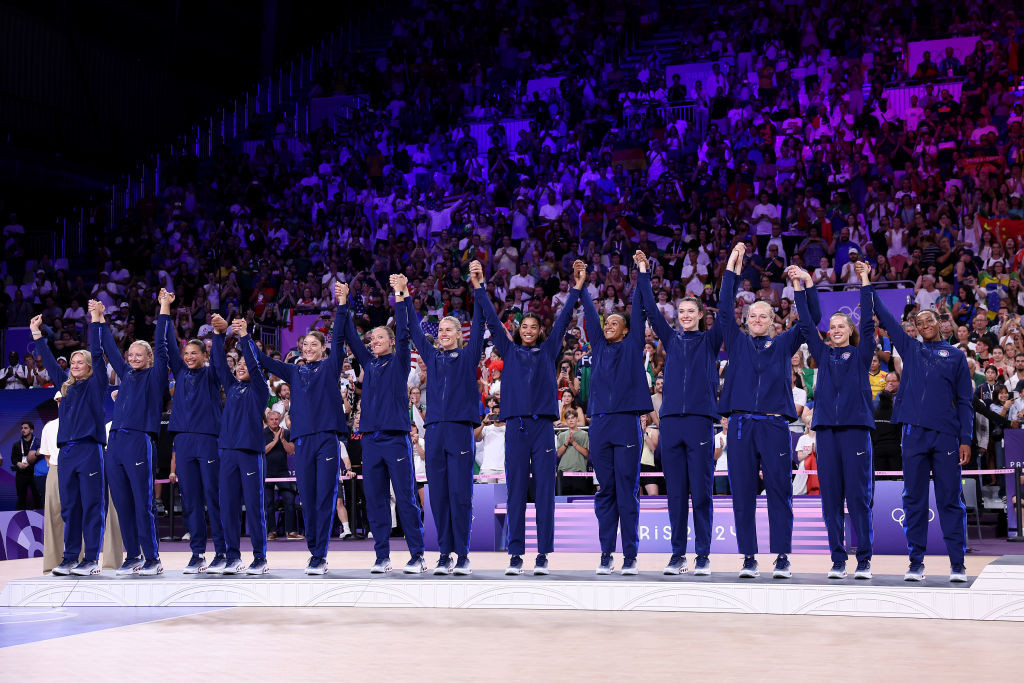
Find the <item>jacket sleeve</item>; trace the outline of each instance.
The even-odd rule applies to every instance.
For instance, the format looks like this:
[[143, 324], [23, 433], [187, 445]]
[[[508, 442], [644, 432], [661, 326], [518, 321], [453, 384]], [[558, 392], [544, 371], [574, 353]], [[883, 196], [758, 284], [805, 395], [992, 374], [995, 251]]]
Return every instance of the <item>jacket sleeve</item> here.
[[[638, 346], [642, 349], [644, 345], [646, 336], [646, 322], [649, 317], [643, 305], [642, 295], [639, 286], [634, 287], [632, 297], [630, 315], [630, 326], [628, 337], [636, 342]], [[657, 308], [654, 313], [658, 313]]]
[[556, 352], [562, 348], [564, 337], [570, 320], [579, 296], [579, 291], [572, 287], [567, 299], [553, 325], [550, 335], [545, 340], [542, 345], [547, 350], [553, 350]]
[[[467, 346], [467, 351], [471, 357], [475, 359], [474, 362], [478, 364], [482, 352], [484, 335], [483, 334], [484, 323], [482, 305], [474, 298], [474, 302], [471, 326], [470, 338]], [[415, 311], [411, 302], [409, 304], [409, 314], [410, 328], [418, 328], [422, 334], [418, 315]]]
[[858, 350], [862, 364], [866, 370], [870, 367], [871, 361], [874, 356], [875, 346], [874, 297], [874, 288], [870, 285], [860, 287], [860, 313], [859, 332], [860, 336]]
[[211, 365], [220, 384], [225, 390], [229, 388], [234, 380], [227, 366], [225, 347], [225, 334], [215, 333], [212, 340], [211, 357]]
[[885, 306], [878, 296], [877, 292], [873, 292], [874, 308], [881, 327], [886, 330], [895, 349], [904, 359], [915, 351], [915, 340], [908, 335], [899, 322]]
[[654, 296], [650, 280], [650, 273], [643, 272], [639, 274], [636, 290], [641, 294], [643, 306], [647, 313], [647, 317], [656, 333], [666, 347], [670, 346], [675, 338], [675, 332], [658, 308]]
[[[340, 376], [344, 358], [346, 357], [344, 350], [344, 324], [342, 320], [341, 306], [338, 306], [331, 331], [331, 353], [328, 359], [332, 365], [335, 372]], [[268, 364], [267, 366], [276, 376], [282, 376]]]
[[169, 365], [169, 359], [167, 329], [171, 324], [170, 316], [159, 315], [158, 319], [156, 333], [154, 341], [154, 369], [161, 371], [164, 378], [166, 377]]
[[371, 355], [363, 341], [359, 336], [355, 327], [351, 312], [347, 304], [340, 306], [339, 315], [343, 324], [343, 332], [346, 340], [354, 355], [361, 365], [365, 367], [371, 362]]
[[811, 320], [816, 327], [820, 322], [822, 318], [822, 312], [820, 303], [819, 292], [813, 285], [811, 288], [803, 290], [807, 292], [807, 301]]
[[181, 351], [174, 326], [167, 315], [168, 323], [165, 328], [165, 339], [164, 343], [167, 349], [168, 364], [172, 372], [176, 377], [187, 369], [181, 357], [180, 352]]
[[247, 335], [239, 340], [238, 346], [246, 362], [247, 368], [249, 369], [250, 381], [257, 390], [259, 394], [263, 396], [264, 409], [269, 395], [269, 387], [267, 379], [263, 373], [263, 369], [255, 353], [257, 350], [251, 335]]
[[406, 372], [406, 377], [411, 367], [411, 351], [409, 318], [407, 314], [409, 309], [403, 305], [398, 305], [395, 309], [395, 331], [396, 335], [395, 342], [395, 355]]
[[[110, 382], [107, 363], [104, 360], [104, 354], [102, 348], [102, 338], [104, 325], [100, 323], [91, 323], [89, 327], [89, 349], [92, 357], [93, 369], [93, 374], [92, 378], [98, 388], [97, 390], [105, 394]], [[122, 357], [118, 355], [119, 360]]]
[[[422, 330], [421, 318], [414, 308], [411, 297], [407, 297], [399, 306], [404, 309], [405, 315], [408, 322], [407, 327], [418, 353], [425, 359], [432, 359], [436, 354], [436, 349], [430, 344]], [[481, 321], [478, 316], [480, 308], [479, 302], [474, 300], [473, 326], [470, 341], [471, 346], [474, 342], [474, 335], [482, 339], [482, 330], [479, 329]], [[396, 325], [398, 313], [396, 309]]]
[[812, 355], [819, 364], [823, 362], [827, 353], [827, 349], [813, 321], [813, 315], [809, 310], [808, 290], [795, 291], [795, 301], [799, 316], [797, 323]]
[[723, 275], [719, 299], [719, 307], [716, 319], [715, 326], [720, 327], [723, 340], [727, 349], [734, 343], [738, 335], [742, 333], [735, 319], [735, 308], [736, 274], [731, 271], [727, 270]]
[[[32, 347], [35, 352], [42, 357], [44, 366], [54, 386], [58, 388], [67, 380], [67, 374], [59, 365], [54, 357], [47, 340], [43, 335], [40, 339], [32, 341]], [[93, 363], [97, 362], [94, 357]]]
[[131, 369], [118, 348], [107, 323], [100, 323], [101, 343], [103, 352], [106, 355], [107, 361], [114, 370], [120, 380], [123, 382], [128, 373]]
[[507, 331], [501, 323], [493, 306], [488, 296], [485, 288], [476, 288], [474, 294], [476, 304], [481, 307], [489, 330], [491, 334], [491, 341], [498, 350], [503, 359], [510, 350], [513, 343], [508, 336]]
[[972, 383], [965, 355], [960, 353], [955, 379], [956, 405], [959, 422], [959, 441], [961, 445], [968, 445], [972, 443], [974, 423], [974, 412], [972, 402]]
[[604, 339], [599, 316], [588, 291], [584, 288], [581, 292], [580, 296], [584, 313], [584, 326], [591, 348], [595, 349], [604, 343]]

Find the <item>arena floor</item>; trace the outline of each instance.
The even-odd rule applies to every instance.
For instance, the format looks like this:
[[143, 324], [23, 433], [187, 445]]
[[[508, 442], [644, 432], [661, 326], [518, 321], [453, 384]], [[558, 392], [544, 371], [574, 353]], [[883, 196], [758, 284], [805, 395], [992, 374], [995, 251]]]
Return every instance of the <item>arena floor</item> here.
[[[226, 674], [285, 679], [327, 680], [342, 677], [395, 679], [484, 681], [552, 677], [556, 680], [668, 680], [705, 674], [719, 680], [832, 680], [844, 669], [875, 680], [906, 680], [913, 677], [947, 680], [968, 676], [1007, 681], [1019, 667], [1019, 655], [1005, 644], [1019, 640], [1021, 625], [1016, 623], [834, 617], [634, 612], [322, 608], [93, 608], [0, 608], [0, 645], [3, 649], [5, 675], [16, 681], [79, 676], [102, 680], [158, 674], [177, 678]], [[37, 577], [41, 572], [41, 559], [0, 562], [0, 588], [13, 578]], [[553, 564], [565, 569], [592, 569], [596, 556], [564, 553], [552, 556]], [[371, 551], [333, 552], [334, 566], [370, 567]], [[827, 570], [827, 557], [795, 554], [792, 558], [795, 573]], [[872, 563], [876, 574], [904, 572], [905, 558], [879, 555]], [[302, 551], [272, 553], [273, 568], [301, 567], [307, 558]], [[501, 569], [507, 557], [500, 553], [474, 553], [474, 569]], [[640, 571], [661, 571], [665, 557], [641, 554]], [[737, 570], [736, 556], [713, 556], [712, 565], [717, 572]], [[968, 556], [967, 567], [973, 577], [994, 557]], [[188, 561], [187, 553], [163, 553], [165, 567], [180, 567]], [[947, 572], [948, 560], [938, 556], [927, 561], [932, 574]], [[404, 562], [404, 550], [391, 555], [396, 562]], [[770, 566], [771, 556], [759, 556], [762, 566]]]

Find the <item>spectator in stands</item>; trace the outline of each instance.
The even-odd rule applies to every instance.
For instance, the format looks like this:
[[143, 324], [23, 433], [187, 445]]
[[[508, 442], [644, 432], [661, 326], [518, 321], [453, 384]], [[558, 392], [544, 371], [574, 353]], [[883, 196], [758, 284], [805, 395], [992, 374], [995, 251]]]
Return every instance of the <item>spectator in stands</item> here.
[[[558, 432], [556, 439], [556, 455], [558, 459], [558, 464], [557, 468], [559, 472], [584, 473], [588, 471], [589, 445], [589, 435], [581, 427], [576, 409], [570, 408], [563, 412], [562, 417], [565, 427], [562, 431]], [[561, 495], [593, 495], [593, 484], [591, 478], [579, 476], [562, 477]]]
[[[268, 529], [267, 539], [272, 540], [282, 535], [292, 539], [303, 538], [297, 529], [297, 509], [295, 503], [297, 490], [294, 482], [286, 481], [271, 482], [267, 481], [264, 486], [265, 511]], [[282, 415], [278, 412], [271, 410], [266, 412], [264, 434], [265, 444], [265, 479], [286, 478], [292, 477], [288, 464], [288, 456], [293, 455], [295, 451], [295, 445], [292, 441], [289, 432], [282, 424]], [[277, 522], [278, 497], [283, 514], [282, 525]]]

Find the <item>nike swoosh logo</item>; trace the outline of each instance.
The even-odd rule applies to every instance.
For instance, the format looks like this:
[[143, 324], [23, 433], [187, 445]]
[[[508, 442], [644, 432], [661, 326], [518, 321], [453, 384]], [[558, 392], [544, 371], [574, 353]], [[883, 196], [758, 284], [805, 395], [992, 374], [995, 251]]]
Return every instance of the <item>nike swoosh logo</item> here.
[[954, 451], [949, 451], [951, 452], [947, 452], [947, 455], [952, 455], [956, 452]]
[[629, 448], [635, 448], [636, 446], [636, 444], [631, 444], [626, 446], [627, 450]]
[[466, 451], [460, 451], [460, 454], [466, 454], [470, 452], [469, 450], [464, 450]]
[[326, 457], [325, 462], [329, 462], [333, 460], [334, 459], [333, 456], [329, 458], [327, 458]]
[[858, 456], [863, 455], [867, 452], [863, 451], [860, 451], [862, 452], [856, 452], [857, 457]]
[[397, 461], [398, 462], [404, 461], [407, 458], [403, 457], [402, 458], [398, 458]]
[[553, 447], [552, 449], [547, 449], [545, 452], [549, 453], [554, 451]]
[[212, 464], [212, 463], [216, 462], [215, 458], [214, 460], [207, 460], [208, 464]]
[[99, 473], [98, 471], [89, 474], [90, 477], [97, 475]]
[[701, 446], [705, 445], [709, 443], [708, 441], [704, 441], [699, 443], [700, 447]]
[[142, 461], [135, 463], [136, 466], [140, 466], [144, 464], [145, 462], [146, 461]]
[[254, 471], [252, 472], [248, 472], [247, 471], [246, 476], [251, 476], [255, 474], [256, 472]]

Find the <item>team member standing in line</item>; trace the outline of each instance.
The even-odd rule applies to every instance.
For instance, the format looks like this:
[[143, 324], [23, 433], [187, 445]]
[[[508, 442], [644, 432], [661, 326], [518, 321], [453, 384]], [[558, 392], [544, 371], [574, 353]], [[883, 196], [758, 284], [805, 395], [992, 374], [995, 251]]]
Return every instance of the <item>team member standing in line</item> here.
[[[472, 571], [468, 557], [472, 514], [473, 470], [475, 459], [475, 441], [473, 430], [480, 422], [481, 407], [476, 374], [483, 347], [483, 323], [481, 306], [474, 306], [469, 344], [464, 346], [460, 320], [450, 316], [442, 318], [438, 325], [437, 349], [427, 341], [407, 288], [407, 281], [398, 281], [403, 299], [399, 304], [404, 310], [411, 337], [426, 367], [427, 375], [427, 413], [425, 419], [425, 469], [430, 488], [430, 506], [437, 531], [440, 557], [433, 574], [469, 575]], [[483, 282], [482, 271], [475, 260], [469, 268], [474, 288]], [[457, 563], [450, 558], [453, 552], [457, 555]]]
[[[217, 442], [221, 424], [222, 406], [219, 381], [212, 366], [208, 365], [209, 358], [205, 343], [198, 339], [189, 340], [179, 357], [179, 346], [170, 317], [170, 307], [176, 295], [160, 290], [160, 320], [165, 321], [164, 328], [167, 338], [169, 364], [176, 382], [168, 430], [173, 436], [174, 450], [170, 478], [179, 482], [183, 500], [192, 556], [183, 573], [197, 574], [208, 570], [218, 574], [226, 564], [226, 547], [222, 530], [218, 488], [220, 455]], [[207, 510], [215, 549], [215, 558], [208, 568], [205, 558], [207, 543]]]
[[718, 419], [717, 398], [719, 381], [717, 359], [722, 343], [722, 323], [713, 325], [711, 330], [704, 330], [704, 310], [701, 301], [693, 296], [680, 300], [677, 317], [682, 332], [674, 330], [659, 310], [651, 287], [647, 256], [637, 250], [634, 259], [640, 270], [638, 285], [648, 319], [664, 346], [666, 354], [663, 400], [660, 410], [662, 461], [668, 495], [669, 518], [671, 527], [672, 556], [664, 570], [665, 575], [681, 574], [687, 571], [686, 548], [688, 529], [689, 498], [693, 500], [696, 560], [693, 574], [703, 576], [710, 574], [710, 561], [714, 459], [714, 423]]
[[105, 466], [112, 499], [118, 512], [127, 558], [116, 574], [154, 576], [162, 573], [153, 507], [153, 467], [165, 397], [168, 390], [168, 362], [166, 326], [170, 324], [170, 317], [158, 318], [154, 350], [146, 341], [136, 340], [129, 347], [125, 361], [103, 317], [103, 305], [98, 304], [103, 348], [109, 363], [121, 381], [115, 403]]
[[[320, 331], [310, 331], [300, 341], [303, 365], [287, 363], [269, 357], [256, 349], [256, 357], [262, 366], [288, 383], [291, 389], [290, 435], [295, 445], [295, 466], [296, 482], [301, 503], [306, 541], [311, 556], [305, 569], [305, 574], [322, 575], [328, 571], [327, 556], [342, 460], [341, 440], [346, 439], [349, 433], [339, 381], [345, 356], [340, 306], [333, 323], [331, 354], [326, 356], [326, 339]], [[336, 285], [334, 297], [339, 298], [339, 289]]]
[[[213, 340], [212, 359], [214, 370], [225, 392], [225, 403], [218, 444], [220, 449], [219, 486], [221, 519], [226, 549], [226, 561], [222, 570], [213, 573], [236, 574], [244, 570], [246, 574], [259, 575], [269, 571], [266, 556], [266, 527], [263, 495], [264, 459], [263, 415], [269, 396], [269, 388], [256, 359], [255, 346], [248, 334], [245, 320], [235, 320], [232, 324], [241, 356], [235, 365], [233, 372], [228, 369], [225, 348], [226, 321], [216, 313], [212, 319], [215, 332]], [[241, 560], [240, 541], [242, 505], [244, 500], [247, 524], [253, 549], [253, 562], [245, 569]]]
[[472, 265], [475, 302], [484, 313], [492, 340], [504, 363], [503, 368], [499, 420], [505, 424], [505, 470], [508, 488], [507, 517], [508, 532], [507, 549], [510, 559], [505, 575], [523, 574], [523, 555], [526, 549], [525, 517], [530, 476], [534, 479], [538, 553], [533, 574], [540, 575], [549, 574], [548, 556], [554, 549], [555, 486], [557, 474], [557, 461], [553, 423], [558, 417], [556, 373], [555, 369], [564, 336], [586, 277], [585, 269], [574, 268], [574, 284], [548, 338], [544, 337], [539, 317], [533, 313], [525, 313], [512, 340], [498, 317], [483, 285], [482, 266]]
[[861, 281], [859, 330], [854, 327], [851, 316], [844, 313], [834, 313], [829, 320], [829, 346], [822, 340], [811, 318], [807, 293], [814, 289], [813, 280], [807, 272], [793, 265], [786, 271], [794, 287], [800, 327], [818, 368], [815, 390], [815, 400], [811, 429], [816, 432], [817, 467], [821, 490], [822, 511], [831, 550], [832, 567], [827, 574], [830, 579], [845, 579], [848, 554], [844, 541], [845, 520], [844, 503], [849, 510], [858, 540], [856, 579], [871, 579], [873, 462], [871, 439], [874, 423], [868, 371], [875, 353], [874, 290], [870, 283], [868, 264], [859, 261], [855, 269]]
[[908, 581], [922, 581], [925, 576], [924, 555], [926, 550], [929, 515], [929, 472], [934, 480], [935, 501], [951, 565], [950, 582], [966, 582], [967, 576], [964, 561], [966, 549], [966, 510], [962, 498], [961, 467], [970, 460], [973, 431], [972, 382], [964, 353], [941, 338], [938, 316], [931, 310], [920, 311], [915, 318], [916, 327], [923, 341], [910, 337], [875, 294], [875, 306], [881, 326], [886, 329], [903, 362], [903, 374], [893, 407], [892, 422], [901, 425], [904, 481], [903, 503], [905, 512], [904, 528], [907, 536], [910, 565], [904, 577]]
[[791, 387], [791, 359], [802, 343], [801, 331], [795, 327], [774, 337], [769, 336], [774, 324], [774, 309], [766, 301], [756, 301], [749, 306], [746, 324], [749, 334], [744, 334], [736, 322], [733, 309], [739, 273], [745, 252], [745, 245], [739, 242], [730, 255], [721, 285], [720, 312], [715, 324], [720, 324], [729, 360], [719, 405], [720, 412], [730, 417], [727, 445], [738, 549], [745, 556], [739, 578], [753, 578], [759, 575], [757, 559], [756, 502], [759, 486], [758, 469], [763, 473], [768, 505], [770, 528], [770, 551], [776, 554], [773, 578], [789, 578], [792, 574], [788, 555], [791, 551], [793, 522], [791, 472], [793, 459], [789, 423], [797, 418]]
[[[101, 571], [98, 561], [102, 541], [105, 518], [104, 446], [106, 441], [104, 408], [109, 383], [101, 349], [100, 335], [101, 305], [96, 301], [89, 301], [92, 322], [89, 329], [90, 351], [76, 351], [71, 354], [67, 373], [58, 364], [41, 332], [42, 316], [34, 316], [29, 325], [35, 353], [41, 356], [51, 381], [61, 388], [57, 442], [61, 466], [58, 472], [64, 536], [63, 560], [50, 573], [60, 576], [71, 574], [83, 576], [97, 574]], [[83, 559], [78, 561], [84, 538], [85, 550]]]
[[[622, 549], [624, 557], [621, 574], [637, 575], [639, 508], [638, 488], [643, 441], [639, 415], [654, 410], [644, 369], [645, 315], [639, 287], [634, 290], [630, 319], [619, 313], [606, 315], [603, 326], [587, 289], [581, 293], [585, 327], [592, 350], [592, 371], [587, 412], [589, 418], [590, 458], [600, 485], [595, 501], [602, 555], [596, 573], [603, 575], [612, 573], [617, 528], [621, 531]], [[577, 274], [587, 268], [581, 260], [573, 264]]]
[[393, 276], [391, 282], [396, 298], [395, 316], [396, 332], [387, 327], [377, 327], [370, 331], [370, 349], [365, 346], [356, 329], [348, 305], [348, 285], [336, 283], [336, 292], [341, 304], [339, 313], [348, 345], [363, 368], [364, 375], [359, 430], [362, 435], [362, 469], [368, 519], [373, 536], [376, 560], [370, 572], [378, 574], [391, 571], [389, 535], [391, 528], [389, 481], [394, 490], [397, 512], [412, 556], [402, 571], [411, 574], [426, 571], [420, 508], [416, 497], [413, 455], [409, 435], [411, 428], [407, 382], [411, 366], [411, 349], [407, 309], [403, 302], [408, 292], [405, 276]]

